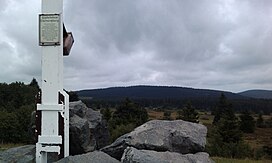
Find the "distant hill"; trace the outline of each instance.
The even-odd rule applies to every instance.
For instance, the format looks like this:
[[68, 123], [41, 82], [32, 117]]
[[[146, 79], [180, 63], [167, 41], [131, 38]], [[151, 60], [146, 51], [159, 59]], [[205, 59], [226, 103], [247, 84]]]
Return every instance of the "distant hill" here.
[[83, 100], [89, 106], [95, 108], [112, 106], [113, 108], [117, 105], [127, 97], [131, 99], [142, 107], [161, 108], [170, 109], [175, 108], [179, 108], [185, 105], [189, 100], [196, 108], [206, 110], [211, 110], [215, 107], [218, 102], [220, 95], [221, 97], [222, 92], [232, 104], [233, 108], [237, 111], [250, 110], [256, 112], [262, 111], [268, 114], [272, 112], [272, 100], [251, 98], [248, 94], [244, 94], [242, 93], [238, 94], [230, 92], [215, 90], [201, 89], [187, 88], [183, 87], [165, 86], [132, 86], [128, 87], [115, 87], [100, 89], [81, 90], [76, 92], [81, 100]]
[[234, 93], [228, 92], [215, 90], [199, 89], [180, 87], [157, 86], [132, 86], [128, 87], [113, 87], [109, 88], [101, 89], [81, 90], [76, 93], [81, 97], [90, 97], [94, 99], [122, 99], [128, 97], [128, 98], [137, 99], [184, 99], [205, 98], [216, 98], [216, 99], [220, 97], [221, 93], [224, 93], [227, 98], [230, 99], [246, 99], [246, 97]]
[[264, 99], [272, 99], [272, 91], [270, 90], [249, 90], [247, 91], [246, 91], [238, 93], [240, 95], [253, 98]]

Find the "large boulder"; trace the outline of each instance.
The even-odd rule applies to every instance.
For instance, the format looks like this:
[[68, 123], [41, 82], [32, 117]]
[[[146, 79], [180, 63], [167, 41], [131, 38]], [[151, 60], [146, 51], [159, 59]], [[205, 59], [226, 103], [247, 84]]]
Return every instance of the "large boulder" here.
[[[110, 136], [109, 130], [108, 130], [106, 121], [102, 118], [102, 114], [99, 112], [87, 107], [82, 101], [78, 101], [74, 102], [69, 102], [69, 115], [70, 119], [69, 123], [70, 134], [69, 132], [70, 138], [70, 154], [73, 155], [85, 153], [104, 147], [109, 144]], [[31, 125], [30, 132], [34, 141], [35, 137], [35, 130], [36, 126], [35, 121], [35, 111], [33, 111], [31, 119]]]
[[90, 152], [85, 154], [73, 156], [70, 156], [62, 159], [56, 162], [57, 163], [91, 163], [119, 163], [121, 162], [111, 157], [105, 153], [100, 151], [93, 151], [95, 152]]
[[84, 103], [80, 101], [75, 101], [77, 102], [70, 102], [70, 128], [70, 154], [73, 155], [85, 153], [99, 149], [108, 145], [110, 137], [109, 131], [106, 123], [104, 119], [103, 121], [102, 115], [99, 111], [95, 111], [90, 108], [87, 107]]
[[70, 126], [69, 128], [70, 132], [69, 136], [70, 144], [70, 152], [72, 155], [85, 153], [90, 151], [94, 150], [94, 146], [91, 142], [90, 137], [90, 133], [89, 124], [87, 120], [80, 117], [76, 115], [72, 115], [74, 116], [70, 117]]
[[107, 127], [107, 125], [106, 120], [102, 119], [102, 115], [99, 111], [95, 111], [89, 108], [88, 108], [86, 112], [86, 117], [88, 121], [90, 130], [91, 137], [93, 142], [95, 143], [96, 149], [100, 149], [100, 148], [104, 147], [109, 144], [110, 136], [109, 130]]
[[76, 101], [74, 102], [70, 102], [69, 105], [69, 115], [72, 116], [75, 114], [80, 117], [82, 118], [86, 117], [86, 112], [88, 108], [87, 107], [82, 101]]
[[204, 151], [206, 140], [207, 128], [203, 125], [184, 121], [180, 120], [171, 121], [161, 120], [152, 120], [138, 127], [131, 132], [120, 137], [112, 144], [101, 149], [102, 151], [119, 160], [120, 160], [124, 151], [128, 147], [134, 147], [138, 149], [152, 150], [157, 151], [165, 151], [176, 152], [184, 154], [201, 152]]
[[209, 158], [209, 154], [202, 152], [201, 152], [194, 154], [186, 154], [184, 155], [179, 153], [171, 152], [159, 152], [148, 150], [138, 150], [132, 147], [127, 147], [125, 150], [121, 160], [122, 163], [213, 163], [213, 161]]

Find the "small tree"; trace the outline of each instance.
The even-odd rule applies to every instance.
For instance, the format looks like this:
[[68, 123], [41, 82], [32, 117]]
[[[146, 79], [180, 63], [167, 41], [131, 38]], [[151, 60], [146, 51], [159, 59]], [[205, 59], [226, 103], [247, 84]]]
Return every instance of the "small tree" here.
[[240, 130], [244, 132], [245, 133], [253, 133], [255, 129], [255, 123], [254, 118], [250, 115], [249, 111], [246, 110], [246, 111], [241, 114], [243, 115], [240, 115]]
[[258, 116], [256, 123], [256, 126], [260, 128], [264, 128], [265, 127], [264, 120], [262, 116], [262, 113], [259, 113]]
[[75, 101], [79, 101], [79, 98], [77, 93], [73, 91], [70, 91], [68, 92], [69, 96], [69, 101], [71, 102]]
[[177, 119], [182, 119], [182, 120], [191, 122], [195, 123], [199, 123], [198, 117], [199, 119], [198, 113], [192, 105], [190, 101], [188, 102], [187, 102], [184, 108], [179, 112], [178, 111], [178, 115]]
[[[209, 133], [208, 145], [207, 148], [209, 152], [212, 156], [219, 156], [237, 158], [245, 157], [249, 156], [251, 151], [250, 150], [249, 146], [242, 141], [242, 133], [239, 127], [238, 119], [235, 115], [233, 109], [232, 109], [230, 104], [229, 103], [229, 107], [222, 107], [221, 110], [222, 115], [220, 115], [220, 119], [214, 124], [212, 129]], [[220, 99], [220, 101], [225, 103], [226, 104], [227, 102], [225, 97], [221, 96]], [[225, 101], [221, 101], [223, 99]]]
[[33, 78], [29, 85], [30, 86], [36, 88], [38, 90], [40, 90], [40, 88], [36, 79], [34, 78]]
[[130, 99], [126, 98], [124, 102], [122, 102], [122, 104], [116, 108], [116, 110], [113, 115], [113, 118], [117, 125], [118, 124], [124, 124], [135, 123], [137, 126], [142, 124], [146, 122], [148, 120], [148, 116], [147, 111], [143, 108], [141, 108], [131, 101]]
[[112, 113], [108, 107], [106, 109], [102, 109], [101, 112], [103, 116], [103, 117], [107, 122], [111, 119], [111, 115]]
[[230, 105], [232, 104], [228, 102], [226, 96], [222, 93], [219, 99], [219, 101], [213, 113], [214, 115], [213, 125], [214, 124], [216, 124], [220, 119], [222, 115], [223, 115], [225, 110], [228, 110], [226, 109], [233, 107]]
[[141, 108], [130, 100], [131, 99], [126, 98], [122, 103], [122, 104], [117, 107], [115, 112], [113, 113], [111, 118], [109, 121], [109, 125], [111, 136], [111, 141], [113, 141], [120, 136], [131, 131], [136, 127], [144, 123], [148, 120], [148, 116], [147, 111], [143, 108]]

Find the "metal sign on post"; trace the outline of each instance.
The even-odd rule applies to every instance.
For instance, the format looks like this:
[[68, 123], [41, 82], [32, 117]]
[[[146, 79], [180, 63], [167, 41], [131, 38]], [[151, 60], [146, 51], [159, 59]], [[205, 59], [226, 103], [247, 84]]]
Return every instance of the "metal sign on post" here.
[[61, 26], [60, 19], [60, 15], [58, 14], [40, 14], [39, 17], [39, 45], [42, 46], [49, 46], [60, 45], [60, 35], [61, 37], [60, 30]]
[[63, 56], [69, 54], [74, 41], [72, 33], [67, 32], [63, 23], [63, 0], [42, 0], [42, 14], [39, 15], [39, 44], [42, 50], [42, 81], [41, 100], [37, 103], [36, 116], [36, 127], [37, 142], [36, 145], [36, 163], [47, 163], [47, 153], [58, 153], [60, 158], [69, 156], [69, 96], [63, 89]]

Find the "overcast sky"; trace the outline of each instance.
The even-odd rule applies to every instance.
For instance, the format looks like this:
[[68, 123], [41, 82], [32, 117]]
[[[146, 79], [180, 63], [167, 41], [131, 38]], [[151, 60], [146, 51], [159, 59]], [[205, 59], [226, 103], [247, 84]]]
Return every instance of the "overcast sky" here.
[[[75, 40], [70, 56], [64, 58], [64, 85], [67, 90], [75, 90], [110, 87], [115, 86], [146, 85], [159, 85], [214, 89], [236, 92], [252, 89], [272, 89], [272, 0], [218, 0], [214, 1], [208, 0], [64, 0], [64, 19], [67, 30], [73, 32]], [[41, 77], [41, 49], [38, 45], [38, 17], [41, 7], [41, 0], [0, 0], [0, 82], [8, 83], [18, 81], [29, 83], [34, 76], [40, 83]]]

